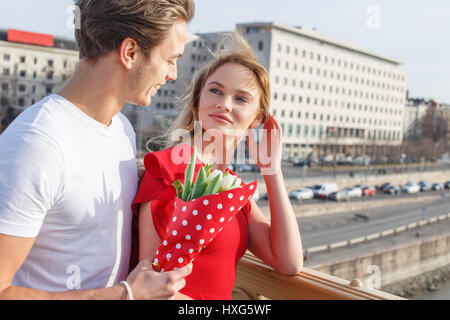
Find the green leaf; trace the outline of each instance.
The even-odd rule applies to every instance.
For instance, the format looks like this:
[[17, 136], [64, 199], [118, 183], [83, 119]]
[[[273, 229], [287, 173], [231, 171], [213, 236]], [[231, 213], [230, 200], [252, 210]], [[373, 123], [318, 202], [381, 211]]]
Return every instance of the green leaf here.
[[201, 167], [196, 179], [195, 184], [192, 191], [192, 195], [190, 200], [195, 199], [202, 196], [207, 186], [206, 181], [207, 177], [206, 172], [204, 167]]
[[210, 183], [206, 189], [203, 195], [204, 196], [213, 194], [217, 193], [220, 187], [221, 183], [221, 175], [217, 175]]
[[193, 184], [193, 178], [195, 170], [196, 151], [196, 147], [195, 146], [189, 163], [186, 168], [185, 173], [184, 189], [183, 193], [182, 198], [185, 201], [190, 201], [188, 200]]
[[183, 185], [182, 184], [178, 178], [173, 184], [175, 188], [176, 194], [179, 197], [181, 197], [181, 193]]

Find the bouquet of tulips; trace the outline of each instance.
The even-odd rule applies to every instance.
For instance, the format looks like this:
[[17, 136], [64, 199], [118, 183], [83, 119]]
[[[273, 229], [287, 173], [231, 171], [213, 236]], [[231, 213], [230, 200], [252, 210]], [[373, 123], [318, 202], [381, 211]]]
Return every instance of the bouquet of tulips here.
[[173, 184], [176, 190], [176, 194], [184, 201], [190, 201], [203, 196], [214, 194], [218, 192], [230, 190], [241, 186], [241, 179], [233, 175], [228, 170], [224, 175], [221, 170], [212, 170], [212, 164], [208, 164], [204, 167], [201, 167], [196, 178], [194, 183], [193, 179], [195, 167], [196, 151], [195, 147], [190, 161], [185, 171], [185, 181], [184, 185], [177, 179]]
[[224, 226], [251, 199], [256, 190], [257, 180], [245, 185], [240, 178], [227, 170], [224, 175], [220, 170], [212, 170], [212, 165], [201, 166], [194, 181], [196, 151], [195, 147], [191, 159], [185, 170], [184, 185], [179, 179], [173, 183], [176, 191], [176, 196], [173, 203], [173, 209], [166, 229], [166, 233], [161, 244], [153, 257], [153, 269], [157, 271], [169, 271], [183, 266], [194, 260], [204, 246], [211, 242]]

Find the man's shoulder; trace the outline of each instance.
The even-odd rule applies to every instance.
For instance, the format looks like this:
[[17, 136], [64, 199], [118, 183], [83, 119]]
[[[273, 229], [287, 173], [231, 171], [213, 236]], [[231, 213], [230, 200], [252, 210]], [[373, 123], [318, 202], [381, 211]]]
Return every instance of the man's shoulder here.
[[44, 133], [50, 133], [55, 130], [61, 129], [59, 116], [60, 112], [59, 111], [57, 99], [56, 100], [53, 94], [44, 98], [35, 104], [26, 109], [13, 121], [7, 131], [21, 131], [25, 130], [29, 132], [34, 131]]
[[120, 112], [117, 114], [117, 118], [120, 122], [126, 131], [130, 133], [135, 134], [135, 132], [133, 127], [131, 123], [127, 117], [121, 112]]

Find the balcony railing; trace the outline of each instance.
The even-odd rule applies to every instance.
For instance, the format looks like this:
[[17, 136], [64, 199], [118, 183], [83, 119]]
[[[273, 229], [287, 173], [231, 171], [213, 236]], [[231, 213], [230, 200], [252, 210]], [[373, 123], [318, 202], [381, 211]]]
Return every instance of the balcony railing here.
[[266, 299], [281, 300], [404, 300], [404, 298], [387, 293], [380, 290], [372, 289], [362, 286], [362, 282], [356, 279], [349, 281], [307, 268], [303, 267], [301, 272], [294, 276], [283, 275], [277, 272], [249, 253], [246, 253], [240, 261], [238, 265], [236, 281], [233, 291], [233, 299], [240, 300], [262, 300]]

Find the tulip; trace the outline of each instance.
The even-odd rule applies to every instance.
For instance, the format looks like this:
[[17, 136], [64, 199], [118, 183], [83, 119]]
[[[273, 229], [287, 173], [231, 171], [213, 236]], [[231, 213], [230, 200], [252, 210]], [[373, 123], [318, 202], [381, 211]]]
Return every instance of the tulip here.
[[239, 178], [237, 178], [234, 183], [232, 187], [229, 189], [233, 189], [241, 186], [241, 184], [242, 180]]
[[237, 177], [232, 175], [227, 172], [224, 176], [221, 183], [219, 191], [227, 191], [231, 189], [235, 182]]
[[203, 195], [205, 196], [208, 195], [214, 194], [218, 192], [220, 187], [222, 175], [217, 174], [208, 185]]
[[208, 184], [210, 184], [213, 179], [218, 175], [220, 176], [220, 181], [222, 178], [223, 174], [221, 170], [215, 170], [211, 172], [208, 176], [206, 182]]

